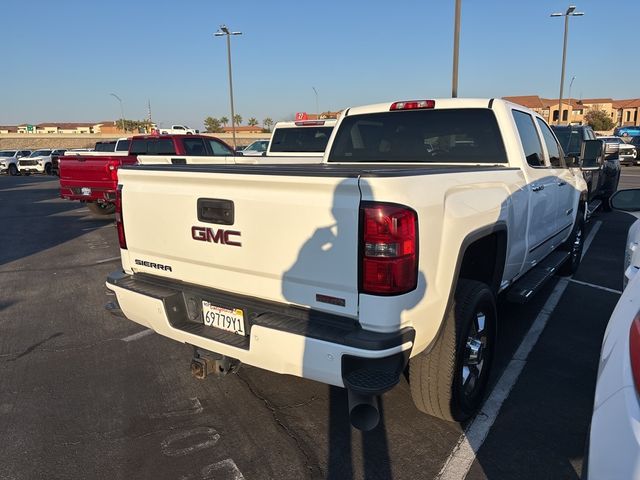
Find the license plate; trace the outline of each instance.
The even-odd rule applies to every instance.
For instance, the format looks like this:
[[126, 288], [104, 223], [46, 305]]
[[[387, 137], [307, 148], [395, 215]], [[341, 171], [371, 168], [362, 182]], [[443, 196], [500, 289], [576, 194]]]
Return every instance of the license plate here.
[[81, 190], [81, 194], [85, 196], [87, 196], [91, 195], [91, 188], [87, 187], [82, 187]]
[[229, 309], [220, 307], [203, 300], [202, 304], [204, 325], [216, 328], [240, 335], [245, 336], [244, 320], [243, 311], [240, 309]]

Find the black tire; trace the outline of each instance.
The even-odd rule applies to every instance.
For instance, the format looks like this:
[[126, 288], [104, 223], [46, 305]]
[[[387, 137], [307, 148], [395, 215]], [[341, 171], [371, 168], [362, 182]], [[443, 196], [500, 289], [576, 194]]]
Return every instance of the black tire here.
[[19, 173], [16, 165], [12, 163], [13, 164], [10, 164], [8, 168], [8, 172], [10, 176], [17, 176], [18, 174]]
[[[449, 421], [464, 421], [475, 413], [483, 400], [486, 386], [495, 351], [497, 318], [494, 294], [486, 284], [472, 280], [460, 279], [454, 296], [454, 300], [444, 319], [444, 324], [431, 350], [422, 352], [411, 359], [409, 369], [411, 394], [416, 407], [424, 413]], [[470, 342], [475, 339], [482, 344], [477, 351], [478, 355], [478, 364], [472, 365]], [[480, 332], [485, 333], [484, 341], [480, 340]], [[464, 382], [465, 368], [467, 376]]]
[[585, 236], [584, 221], [584, 207], [579, 208], [573, 228], [569, 237], [559, 248], [561, 250], [570, 252], [571, 256], [558, 270], [558, 274], [561, 276], [569, 276], [574, 274], [578, 269], [581, 262]]
[[31, 172], [26, 172], [22, 173], [22, 175], [29, 176], [31, 175]]
[[115, 213], [115, 208], [116, 208], [114, 204], [106, 203], [91, 202], [86, 205], [92, 213], [99, 215], [109, 215]]
[[49, 176], [52, 175], [52, 168], [50, 163], [47, 163], [45, 166], [45, 168], [44, 173]]

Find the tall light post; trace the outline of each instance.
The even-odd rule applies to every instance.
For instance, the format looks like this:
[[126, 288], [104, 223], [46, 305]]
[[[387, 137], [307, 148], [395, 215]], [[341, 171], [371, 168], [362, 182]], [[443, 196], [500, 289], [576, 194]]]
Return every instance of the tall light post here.
[[121, 124], [124, 132], [126, 133], [125, 123], [125, 119], [122, 100], [119, 96], [114, 93], [110, 93], [110, 97], [111, 96], [115, 97], [118, 101], [120, 105], [121, 115]]
[[318, 93], [315, 87], [312, 86], [312, 88], [315, 94], [316, 106], [316, 113], [319, 119], [320, 114], [319, 109], [318, 97]]
[[569, 16], [582, 16], [585, 14], [582, 12], [575, 12], [576, 6], [571, 5], [567, 9], [565, 13], [557, 12], [550, 15], [552, 17], [565, 17], [564, 30], [564, 37], [563, 50], [562, 63], [561, 76], [559, 100], [559, 108], [558, 119], [557, 124], [559, 125], [561, 121], [562, 115], [562, 111], [563, 91], [565, 71], [566, 57], [567, 42], [568, 38], [568, 34]]
[[218, 36], [226, 36], [227, 45], [228, 63], [229, 88], [230, 96], [231, 115], [232, 127], [232, 131], [234, 151], [237, 147], [236, 142], [236, 137], [235, 116], [233, 95], [232, 76], [231, 51], [230, 36], [235, 35], [241, 35], [243, 32], [231, 32], [225, 24], [220, 25], [220, 30], [213, 35]]
[[[576, 77], [574, 76], [571, 77], [568, 93], [568, 99], [569, 105], [571, 108], [571, 115], [573, 115], [573, 106], [571, 103], [572, 98], [571, 93], [573, 83]], [[569, 120], [568, 123], [571, 124], [571, 116], [569, 116], [568, 119]]]
[[454, 32], [454, 41], [453, 62], [452, 85], [452, 98], [456, 98], [458, 96], [457, 92], [458, 88], [458, 71], [459, 49], [460, 24], [461, 10], [461, 0], [455, 0], [455, 9]]

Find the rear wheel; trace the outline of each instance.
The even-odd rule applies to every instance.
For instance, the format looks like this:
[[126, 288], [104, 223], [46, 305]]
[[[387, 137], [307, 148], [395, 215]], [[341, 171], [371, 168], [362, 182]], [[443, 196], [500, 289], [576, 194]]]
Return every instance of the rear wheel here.
[[413, 400], [417, 408], [427, 414], [450, 421], [464, 421], [476, 412], [482, 402], [495, 350], [497, 318], [494, 295], [486, 284], [474, 280], [460, 279], [454, 297], [454, 301], [444, 319], [444, 324], [432, 349], [416, 355], [410, 362], [410, 384]]
[[569, 238], [559, 248], [570, 253], [570, 258], [558, 269], [558, 274], [562, 276], [569, 276], [574, 274], [577, 270], [581, 262], [584, 243], [584, 211], [582, 207], [578, 211], [575, 223]]
[[8, 171], [11, 176], [15, 176], [18, 175], [18, 170], [15, 164], [10, 164], [8, 168]]
[[92, 202], [87, 204], [87, 206], [92, 213], [99, 215], [109, 215], [115, 213], [115, 204], [105, 203]]

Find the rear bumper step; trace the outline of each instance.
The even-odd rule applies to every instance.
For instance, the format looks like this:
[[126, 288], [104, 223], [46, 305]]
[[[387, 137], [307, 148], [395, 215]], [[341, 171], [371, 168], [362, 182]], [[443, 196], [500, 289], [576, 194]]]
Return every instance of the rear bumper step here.
[[[107, 286], [115, 291], [121, 309], [128, 318], [148, 326], [165, 336], [260, 367], [280, 373], [290, 373], [340, 386], [346, 386], [356, 392], [364, 394], [381, 394], [397, 384], [407, 363], [415, 335], [414, 328], [407, 327], [395, 332], [385, 333], [363, 330], [358, 322], [354, 319], [229, 293], [145, 274], [128, 275], [122, 272], [115, 272], [108, 276]], [[203, 299], [223, 308], [243, 310], [246, 336], [234, 334], [205, 325], [202, 316], [202, 303]], [[140, 305], [141, 296], [160, 305], [160, 309], [148, 309], [148, 315], [156, 318], [136, 318], [133, 304]], [[287, 349], [288, 342], [298, 346]], [[278, 357], [266, 359], [265, 354]], [[301, 347], [302, 355], [294, 350]], [[273, 339], [266, 345], [267, 338]]]

